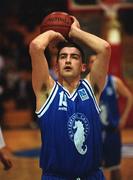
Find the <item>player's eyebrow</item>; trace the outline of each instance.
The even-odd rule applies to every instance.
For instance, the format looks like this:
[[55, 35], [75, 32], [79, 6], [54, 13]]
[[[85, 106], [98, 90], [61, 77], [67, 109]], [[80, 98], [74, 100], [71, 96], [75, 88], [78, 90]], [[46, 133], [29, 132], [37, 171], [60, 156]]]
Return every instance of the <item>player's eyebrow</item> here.
[[76, 56], [81, 57], [81, 55], [76, 53], [74, 53], [70, 54]]
[[[80, 57], [81, 55], [76, 53], [72, 53], [69, 55], [72, 55]], [[67, 55], [69, 53], [60, 53], [59, 56], [63, 55]]]

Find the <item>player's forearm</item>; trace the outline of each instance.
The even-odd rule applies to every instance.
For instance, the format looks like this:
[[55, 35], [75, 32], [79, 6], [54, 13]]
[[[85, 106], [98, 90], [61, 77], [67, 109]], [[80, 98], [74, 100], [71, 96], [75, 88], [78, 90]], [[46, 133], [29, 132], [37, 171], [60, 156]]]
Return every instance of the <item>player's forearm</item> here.
[[78, 28], [73, 28], [71, 31], [70, 37], [73, 38], [77, 39], [82, 42], [96, 52], [97, 54], [102, 53], [108, 54], [110, 55], [111, 48], [110, 47], [110, 46], [108, 42], [100, 38], [99, 37], [92, 34], [84, 31]]
[[30, 46], [30, 52], [33, 53], [35, 51], [44, 51], [48, 45], [55, 37], [55, 32], [53, 31], [48, 31], [44, 33], [43, 33], [38, 36], [33, 40], [31, 41]]

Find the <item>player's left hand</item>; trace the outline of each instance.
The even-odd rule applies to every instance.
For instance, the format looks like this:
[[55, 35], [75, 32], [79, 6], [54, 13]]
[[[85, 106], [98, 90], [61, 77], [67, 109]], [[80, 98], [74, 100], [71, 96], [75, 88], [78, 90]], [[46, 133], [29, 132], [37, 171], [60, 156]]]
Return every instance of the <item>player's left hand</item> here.
[[125, 128], [126, 124], [124, 119], [121, 119], [119, 125], [119, 129], [121, 130]]
[[13, 164], [12, 163], [11, 158], [9, 154], [9, 153], [2, 149], [4, 149], [3, 147], [0, 151], [0, 160], [2, 163], [4, 167], [4, 170], [10, 170], [8, 169], [12, 168]]

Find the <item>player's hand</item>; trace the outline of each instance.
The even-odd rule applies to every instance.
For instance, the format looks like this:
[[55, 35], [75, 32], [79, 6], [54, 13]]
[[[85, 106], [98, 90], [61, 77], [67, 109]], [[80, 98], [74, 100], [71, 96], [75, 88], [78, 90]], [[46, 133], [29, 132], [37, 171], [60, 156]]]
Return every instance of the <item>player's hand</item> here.
[[120, 130], [124, 129], [126, 125], [126, 120], [123, 116], [120, 120], [119, 127]]
[[54, 53], [56, 51], [57, 53], [57, 44], [62, 41], [66, 41], [65, 37], [61, 34], [62, 33], [56, 32], [54, 30], [55, 35], [54, 33], [54, 37], [53, 40], [49, 43], [48, 48], [49, 46], [50, 53]]
[[119, 128], [121, 130], [125, 128], [125, 123], [121, 122], [120, 121]]
[[55, 39], [57, 40], [64, 41], [65, 39], [65, 38], [61, 33], [57, 32], [55, 32], [56, 34]]
[[70, 17], [73, 19], [73, 24], [72, 22], [71, 28], [72, 28], [76, 27], [80, 29], [80, 24], [78, 20], [73, 16]]
[[10, 170], [8, 169], [12, 168], [13, 165], [10, 157], [9, 153], [2, 149], [4, 149], [3, 147], [0, 151], [0, 160], [2, 163], [4, 167], [4, 170]]
[[78, 20], [73, 16], [70, 17], [73, 19], [73, 22], [70, 29], [69, 34], [69, 38], [74, 38], [72, 37], [76, 35], [74, 35], [75, 33], [74, 32], [78, 31], [80, 29], [80, 25]]

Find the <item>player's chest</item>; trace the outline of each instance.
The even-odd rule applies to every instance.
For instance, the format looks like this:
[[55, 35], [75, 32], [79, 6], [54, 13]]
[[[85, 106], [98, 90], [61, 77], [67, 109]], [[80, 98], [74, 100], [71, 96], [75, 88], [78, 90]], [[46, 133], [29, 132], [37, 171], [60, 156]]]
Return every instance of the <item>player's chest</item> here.
[[62, 91], [58, 92], [57, 96], [56, 97], [55, 102], [57, 109], [57, 110], [62, 111], [75, 110], [83, 108], [83, 109], [87, 107], [86, 106], [92, 102], [91, 99], [90, 95], [87, 92], [85, 88], [81, 88], [83, 89], [80, 89], [76, 91], [72, 94], [68, 94], [66, 91]]

